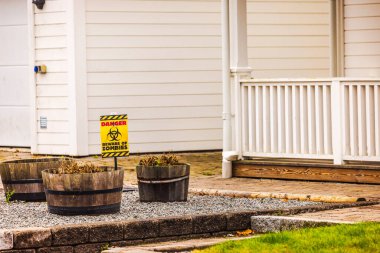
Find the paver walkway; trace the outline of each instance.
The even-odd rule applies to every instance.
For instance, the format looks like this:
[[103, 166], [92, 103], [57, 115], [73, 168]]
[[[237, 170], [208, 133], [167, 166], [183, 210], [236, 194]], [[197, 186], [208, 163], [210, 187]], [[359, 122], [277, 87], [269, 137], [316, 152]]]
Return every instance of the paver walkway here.
[[203, 177], [191, 178], [190, 187], [195, 188], [220, 189], [242, 191], [285, 193], [300, 194], [321, 195], [339, 195], [353, 197], [363, 197], [369, 200], [380, 200], [380, 185], [357, 184], [339, 183], [314, 182], [302, 181], [279, 180], [263, 179], [241, 178], [222, 179], [220, 176], [211, 176], [209, 177]]
[[296, 215], [296, 217], [301, 217], [322, 220], [326, 219], [340, 221], [363, 222], [365, 221], [380, 222], [380, 205], [375, 205], [373, 206], [366, 206], [351, 208], [332, 210], [318, 212], [312, 213], [307, 213]]

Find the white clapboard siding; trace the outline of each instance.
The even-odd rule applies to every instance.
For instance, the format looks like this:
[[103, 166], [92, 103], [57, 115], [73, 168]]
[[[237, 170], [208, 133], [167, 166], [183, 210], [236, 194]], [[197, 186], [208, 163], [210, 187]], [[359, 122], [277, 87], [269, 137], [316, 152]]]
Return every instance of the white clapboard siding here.
[[344, 16], [345, 14], [345, 75], [349, 77], [380, 77], [380, 1], [369, 0], [353, 1], [345, 1]]
[[[209, 25], [205, 24], [201, 25], [197, 24], [196, 25], [192, 24], [175, 25], [165, 24], [149, 24], [151, 25], [143, 24], [112, 24], [112, 29], [110, 29], [110, 24], [87, 24], [87, 36], [103, 36], [107, 35], [114, 36], [126, 36], [130, 35], [137, 36], [148, 36], [145, 34], [149, 34], [149, 36], [196, 36], [207, 35], [220, 36], [220, 24], [215, 24]], [[202, 29], [199, 29], [200, 25]]]
[[[149, 143], [141, 143], [139, 136], [131, 134], [131, 152], [146, 152], [172, 150], [197, 150], [221, 148], [221, 38], [220, 1], [215, 0], [205, 1], [141, 1], [133, 0], [117, 1], [87, 0], [86, 31], [87, 37], [88, 105], [90, 153], [99, 153], [99, 140], [97, 123], [99, 116], [115, 112], [128, 114], [130, 119], [130, 130], [134, 133], [141, 132], [143, 139]], [[284, 1], [248, 1], [248, 29], [249, 61], [255, 77], [306, 77], [329, 76], [329, 6], [327, 0], [309, 1]], [[219, 138], [206, 143], [193, 136], [185, 140], [179, 138], [183, 130], [197, 130], [208, 129], [212, 121], [212, 133], [220, 133]], [[158, 140], [165, 134], [173, 136], [174, 140]], [[152, 138], [143, 138], [152, 133]], [[183, 122], [194, 122], [187, 126]], [[215, 126], [218, 118], [220, 127]], [[54, 54], [59, 57], [60, 51]]]
[[127, 85], [123, 84], [107, 84], [91, 85], [88, 90], [89, 96], [97, 97], [106, 96], [114, 97], [119, 96], [126, 96], [139, 95], [141, 94], [154, 96], [155, 95], [184, 95], [189, 94], [193, 95], [218, 94], [220, 91], [220, 83], [216, 82], [214, 83], [180, 83], [182, 84], [173, 83], [153, 84], [149, 85], [148, 83], [144, 86], [137, 84], [131, 84]]
[[[67, 56], [67, 17], [66, 8], [67, 2], [63, 0], [50, 0], [45, 3], [43, 11], [35, 8], [35, 55], [36, 65], [41, 65], [43, 64], [47, 66], [47, 73], [43, 75], [41, 74], [36, 75], [36, 80], [37, 140], [37, 152], [45, 154], [69, 154], [69, 138], [68, 93], [68, 79], [67, 71], [68, 67]], [[47, 117], [47, 129], [40, 129], [40, 117]]]
[[248, 45], [249, 63], [253, 70], [253, 76], [259, 78], [293, 77], [324, 77], [329, 76], [329, 0], [311, 1], [256, 1], [250, 0], [247, 5], [248, 13]]
[[[178, 119], [209, 118], [213, 118], [217, 115], [221, 115], [222, 111], [222, 105], [218, 105], [216, 106], [194, 106], [188, 107], [184, 106], [182, 107], [178, 106], [164, 107], [150, 107], [148, 111], [146, 108], [137, 107], [135, 108], [128, 108], [128, 114], [129, 118], [138, 120], [155, 119]], [[105, 108], [101, 108], [94, 110], [89, 110], [88, 117], [90, 121], [99, 121], [99, 115], [107, 115], [111, 109]], [[121, 112], [126, 109], [122, 107], [119, 108], [114, 107], [112, 112]]]
[[171, 72], [172, 71], [220, 71], [221, 67], [221, 63], [220, 59], [205, 59], [201, 61], [197, 59], [175, 59], [177, 60], [167, 59], [169, 60], [161, 59], [156, 60], [150, 59], [137, 59], [132, 61], [125, 59], [120, 59], [118, 60], [115, 59], [111, 60], [87, 60], [87, 69], [89, 73], [98, 73], [105, 72], [103, 73], [123, 72], [148, 72], [152, 71], [155, 72], [168, 71], [169, 68]]
[[23, 0], [15, 0], [13, 1], [0, 1], [0, 146], [22, 146], [27, 147], [31, 145], [30, 131], [30, 92], [28, 80], [28, 49], [27, 16], [27, 3]]
[[94, 154], [100, 153], [99, 124], [99, 116], [114, 112], [129, 114], [129, 139], [132, 152], [174, 151], [220, 149], [222, 141], [221, 101], [221, 45], [220, 2], [215, 0], [211, 1], [144, 1], [128, 0], [124, 1], [112, 0], [108, 1], [88, 0], [86, 17], [87, 47], [89, 142], [89, 153]]

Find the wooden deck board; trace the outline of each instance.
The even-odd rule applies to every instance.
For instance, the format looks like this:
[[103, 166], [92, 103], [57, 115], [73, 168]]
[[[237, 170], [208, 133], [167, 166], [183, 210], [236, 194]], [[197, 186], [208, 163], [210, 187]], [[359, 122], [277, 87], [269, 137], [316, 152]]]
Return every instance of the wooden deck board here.
[[317, 181], [336, 182], [355, 183], [380, 184], [380, 164], [368, 163], [340, 165], [336, 165], [330, 164], [325, 161], [302, 160], [280, 159], [255, 159], [249, 160], [237, 161], [233, 163], [233, 177], [240, 177], [264, 178], [277, 179], [298, 180]]

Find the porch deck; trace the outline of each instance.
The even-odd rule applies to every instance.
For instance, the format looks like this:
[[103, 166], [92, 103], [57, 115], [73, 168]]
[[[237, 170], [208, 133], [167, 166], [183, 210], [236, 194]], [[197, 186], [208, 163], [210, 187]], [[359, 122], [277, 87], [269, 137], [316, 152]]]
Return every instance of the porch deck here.
[[380, 184], [380, 162], [366, 162], [352, 161], [348, 162], [343, 165], [334, 165], [331, 160], [298, 159], [282, 158], [251, 158], [248, 160], [242, 160], [233, 162], [233, 176], [236, 177], [262, 178], [271, 179], [280, 179], [299, 180], [316, 181], [335, 182], [352, 183]]

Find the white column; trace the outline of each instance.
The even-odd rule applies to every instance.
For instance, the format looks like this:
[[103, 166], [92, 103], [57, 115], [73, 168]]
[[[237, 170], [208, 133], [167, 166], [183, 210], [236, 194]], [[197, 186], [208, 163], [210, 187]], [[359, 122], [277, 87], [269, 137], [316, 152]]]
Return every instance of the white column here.
[[232, 177], [232, 163], [227, 159], [226, 154], [232, 150], [232, 138], [231, 115], [231, 103], [230, 70], [230, 39], [229, 16], [229, 0], [222, 0], [221, 11], [222, 9], [222, 48], [223, 70], [223, 150], [222, 173], [222, 178], [228, 178]]
[[[231, 109], [232, 101], [231, 90], [234, 90], [234, 110], [231, 122], [227, 127], [227, 121], [225, 127], [231, 128], [231, 124], [234, 124], [234, 129], [235, 133], [227, 135], [226, 133], [225, 138], [229, 138], [230, 142], [224, 147], [223, 158], [223, 165], [222, 178], [228, 178], [232, 176], [232, 166], [231, 161], [235, 160], [242, 157], [241, 148], [241, 114], [240, 110], [241, 106], [240, 101], [240, 78], [249, 76], [251, 70], [248, 65], [247, 40], [247, 15], [246, 0], [224, 1], [222, 6], [223, 15], [223, 24], [224, 46], [227, 46], [227, 41], [226, 34], [228, 34], [230, 41], [230, 56], [230, 70], [233, 74], [233, 88], [228, 84], [223, 91], [230, 97], [227, 104]], [[229, 19], [226, 18], [226, 13], [229, 8]], [[224, 64], [227, 64], [226, 57], [224, 57]], [[231, 144], [234, 139], [236, 144]], [[234, 148], [236, 150], [225, 150]], [[227, 74], [223, 77], [227, 78]]]
[[234, 105], [234, 111], [235, 139], [235, 149], [240, 159], [242, 158], [242, 127], [241, 120], [242, 122], [241, 107], [241, 93], [240, 80], [243, 78], [250, 78], [251, 69], [248, 64], [247, 35], [247, 0], [236, 0], [230, 2], [230, 6], [231, 50], [231, 71], [233, 75]]
[[230, 2], [230, 8], [231, 46], [231, 68], [232, 72], [250, 73], [251, 69], [248, 63], [247, 37], [247, 0], [235, 0]]
[[69, 0], [68, 3], [67, 13], [68, 47], [68, 76], [69, 98], [69, 108], [70, 149], [70, 155], [77, 156], [84, 156], [88, 155], [88, 128], [87, 105], [87, 80], [86, 57], [86, 41], [85, 6], [86, 0]]
[[337, 7], [336, 9], [337, 4], [336, 0], [330, 0], [330, 77], [337, 77], [338, 72], [337, 43]]

